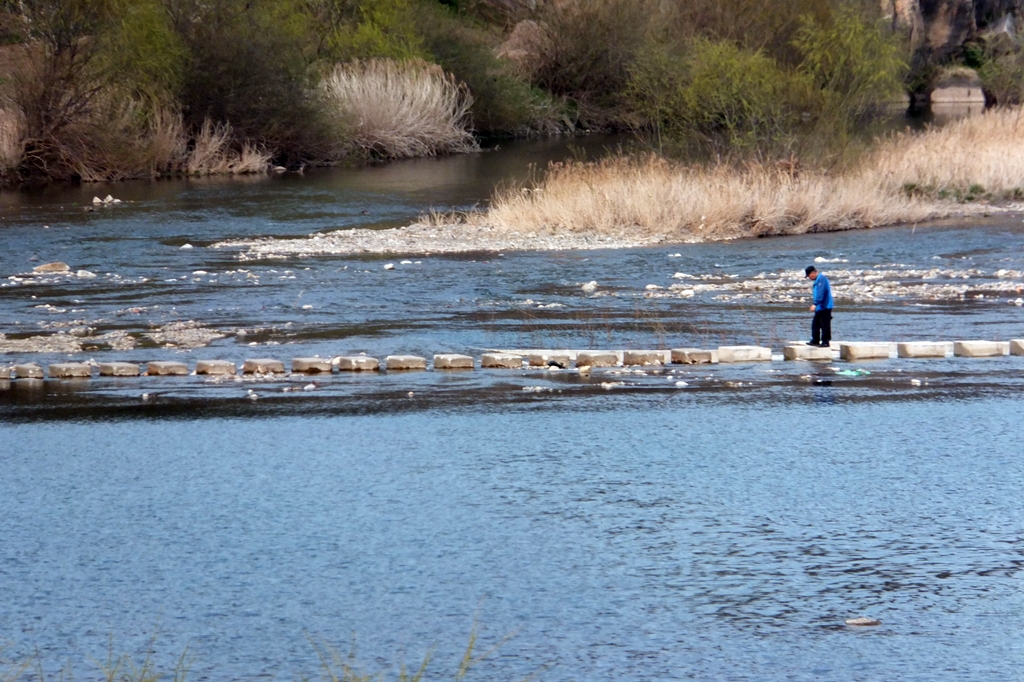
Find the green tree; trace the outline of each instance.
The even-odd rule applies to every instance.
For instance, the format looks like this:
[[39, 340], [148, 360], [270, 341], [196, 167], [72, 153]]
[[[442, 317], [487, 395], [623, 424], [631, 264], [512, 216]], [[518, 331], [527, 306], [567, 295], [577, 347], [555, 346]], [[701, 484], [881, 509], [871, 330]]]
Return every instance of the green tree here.
[[831, 125], [841, 125], [847, 130], [898, 96], [902, 89], [903, 77], [906, 71], [905, 48], [900, 41], [900, 37], [879, 22], [873, 20], [855, 7], [841, 6], [825, 20], [807, 16], [793, 42], [801, 57], [800, 70], [810, 78], [821, 96], [820, 117]]

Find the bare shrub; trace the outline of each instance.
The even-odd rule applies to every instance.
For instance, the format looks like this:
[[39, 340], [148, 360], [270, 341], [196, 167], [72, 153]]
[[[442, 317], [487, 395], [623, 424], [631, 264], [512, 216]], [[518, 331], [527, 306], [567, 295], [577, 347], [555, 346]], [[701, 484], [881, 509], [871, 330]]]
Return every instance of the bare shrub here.
[[264, 148], [249, 141], [242, 142], [241, 151], [236, 151], [231, 148], [232, 140], [232, 127], [226, 123], [214, 124], [210, 119], [206, 119], [194, 141], [185, 166], [186, 172], [190, 174], [206, 175], [215, 174], [243, 174], [264, 173], [268, 171], [273, 154]]
[[231, 127], [227, 124], [214, 124], [210, 119], [206, 119], [195, 139], [185, 167], [188, 174], [206, 174], [224, 172], [227, 149], [231, 134]]
[[337, 66], [321, 83], [321, 99], [349, 137], [338, 151], [343, 151], [345, 143], [365, 153], [385, 158], [403, 158], [475, 151], [478, 147], [470, 131], [469, 110], [473, 100], [467, 89], [439, 67], [416, 61], [371, 60]]

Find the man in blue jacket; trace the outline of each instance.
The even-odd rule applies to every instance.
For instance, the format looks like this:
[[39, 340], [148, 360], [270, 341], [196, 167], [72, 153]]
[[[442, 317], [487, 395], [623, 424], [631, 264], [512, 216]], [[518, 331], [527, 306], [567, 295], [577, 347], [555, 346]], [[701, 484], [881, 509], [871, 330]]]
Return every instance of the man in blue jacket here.
[[827, 278], [818, 272], [814, 266], [808, 266], [805, 270], [805, 276], [813, 281], [813, 298], [814, 304], [809, 308], [814, 314], [812, 325], [812, 336], [807, 345], [813, 346], [828, 347], [831, 340], [831, 325], [833, 302], [830, 284]]

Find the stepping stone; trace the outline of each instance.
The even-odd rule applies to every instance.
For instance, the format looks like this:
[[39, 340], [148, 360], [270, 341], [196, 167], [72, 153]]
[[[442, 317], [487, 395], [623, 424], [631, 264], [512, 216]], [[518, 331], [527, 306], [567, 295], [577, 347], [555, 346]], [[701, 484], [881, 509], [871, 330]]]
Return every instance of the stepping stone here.
[[771, 361], [771, 349], [767, 347], [751, 346], [720, 346], [718, 349], [718, 355], [719, 363], [737, 363]]
[[906, 342], [897, 344], [897, 356], [900, 358], [943, 358], [952, 351], [952, 343], [948, 342]]
[[474, 359], [470, 356], [458, 354], [436, 354], [433, 358], [433, 366], [435, 370], [451, 370], [474, 369]]
[[1009, 351], [1005, 344], [995, 341], [977, 340], [970, 341], [958, 341], [954, 342], [954, 355], [960, 357], [970, 357], [974, 358], [983, 357], [992, 357], [1007, 354], [1004, 350]]
[[784, 346], [784, 360], [791, 361], [801, 360], [810, 361], [817, 361], [821, 360], [832, 361], [832, 353], [830, 348], [826, 347], [818, 347], [796, 344]]
[[504, 353], [484, 353], [481, 359], [481, 368], [506, 369], [521, 369], [523, 366], [523, 357], [519, 355], [508, 354]]
[[1024, 339], [1019, 339], [1015, 340], [1010, 340], [1010, 354], [1017, 356], [1024, 356]]
[[35, 363], [27, 363], [15, 365], [12, 368], [13, 375], [15, 379], [42, 379], [44, 376], [44, 372], [42, 367]]
[[623, 352], [623, 366], [661, 366], [667, 364], [670, 360], [670, 351], [652, 350], [627, 350]]
[[411, 355], [394, 355], [385, 357], [385, 366], [386, 370], [391, 371], [418, 370], [426, 370], [427, 366], [427, 360], [423, 357]]
[[840, 343], [840, 358], [847, 361], [855, 361], [867, 359], [886, 359], [890, 357], [890, 343], [863, 342]]
[[619, 358], [617, 353], [609, 351], [582, 351], [577, 354], [576, 363], [576, 367], [616, 367], [619, 363]]
[[286, 370], [283, 362], [275, 359], [261, 358], [263, 359], [248, 359], [243, 362], [243, 374], [284, 374]]
[[291, 371], [294, 373], [330, 373], [334, 370], [330, 359], [316, 358], [293, 358], [291, 365]]
[[544, 351], [527, 354], [527, 360], [530, 367], [548, 367], [550, 362], [556, 362], [564, 368], [568, 368], [572, 366], [572, 359], [570, 354], [564, 352], [554, 351]]
[[201, 360], [196, 362], [196, 375], [235, 375], [237, 370], [234, 362], [222, 360]]
[[188, 374], [188, 369], [185, 363], [169, 361], [155, 361], [147, 363], [147, 375], [152, 376], [179, 376]]
[[380, 363], [378, 359], [372, 357], [359, 355], [361, 356], [346, 356], [338, 358], [338, 369], [341, 371], [379, 371], [380, 367]]
[[140, 368], [138, 364], [125, 362], [107, 362], [99, 364], [99, 376], [136, 377], [140, 375]]
[[58, 363], [49, 365], [49, 374], [51, 378], [91, 378], [92, 373], [92, 369], [90, 365], [86, 363]]
[[718, 364], [718, 350], [706, 350], [695, 348], [682, 348], [680, 349], [672, 349], [671, 354], [671, 361], [675, 364]]

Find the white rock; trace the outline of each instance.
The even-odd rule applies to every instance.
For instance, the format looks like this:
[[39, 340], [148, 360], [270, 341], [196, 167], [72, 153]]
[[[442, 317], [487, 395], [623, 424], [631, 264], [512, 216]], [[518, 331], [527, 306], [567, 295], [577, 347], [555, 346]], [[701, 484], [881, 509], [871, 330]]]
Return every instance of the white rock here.
[[110, 196], [109, 194], [104, 198], [102, 203], [107, 204], [114, 203], [114, 199], [111, 194]]
[[98, 197], [99, 196], [94, 196], [92, 200], [92, 202], [94, 205], [103, 203], [103, 200]]
[[385, 270], [394, 270], [396, 266], [392, 263], [388, 263], [383, 266]]
[[180, 249], [184, 250], [188, 249], [192, 249], [194, 248], [191, 244], [187, 243], [180, 247]]
[[408, 260], [404, 260], [399, 263], [403, 265], [408, 265], [412, 264], [412, 261]]
[[664, 287], [654, 284], [650, 284], [645, 286], [646, 291], [647, 290], [660, 290], [664, 288]]
[[93, 279], [98, 278], [96, 274], [86, 270], [77, 270], [76, 276], [83, 279]]
[[586, 293], [592, 293], [596, 291], [598, 287], [597, 281], [591, 281], [586, 283], [581, 286], [582, 291]]

